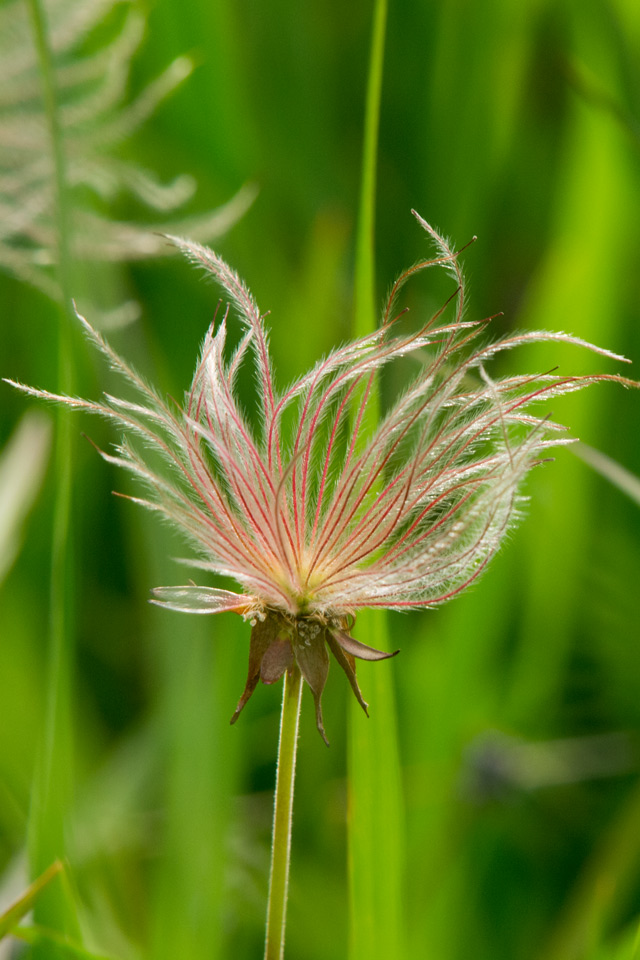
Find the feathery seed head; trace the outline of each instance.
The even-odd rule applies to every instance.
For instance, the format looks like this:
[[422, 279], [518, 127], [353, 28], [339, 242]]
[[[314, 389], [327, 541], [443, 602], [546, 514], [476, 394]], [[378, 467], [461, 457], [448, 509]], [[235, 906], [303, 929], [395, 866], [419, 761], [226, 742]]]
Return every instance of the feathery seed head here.
[[[318, 727], [324, 737], [320, 704], [331, 651], [346, 674], [360, 704], [367, 710], [356, 680], [355, 658], [377, 660], [393, 655], [374, 650], [349, 636], [358, 611], [365, 606], [403, 610], [434, 606], [456, 595], [480, 576], [517, 514], [518, 490], [527, 471], [547, 457], [548, 448], [572, 442], [560, 434], [563, 428], [535, 412], [535, 403], [604, 380], [638, 386], [617, 375], [563, 376], [553, 373], [491, 377], [487, 366], [497, 353], [534, 342], [571, 342], [620, 361], [624, 359], [564, 333], [526, 332], [488, 343], [480, 339], [488, 323], [464, 320], [464, 286], [458, 255], [418, 214], [414, 215], [436, 245], [436, 256], [407, 270], [392, 287], [379, 331], [339, 347], [283, 392], [276, 387], [264, 322], [252, 295], [234, 271], [215, 252], [190, 241], [171, 238], [190, 260], [219, 282], [238, 315], [244, 332], [233, 352], [226, 348], [227, 313], [210, 326], [182, 409], [163, 400], [82, 317], [87, 335], [137, 391], [136, 401], [107, 395], [99, 404], [21, 386], [25, 392], [104, 415], [124, 428], [125, 437], [107, 459], [141, 478], [149, 492], [136, 501], [172, 520], [198, 549], [201, 559], [193, 565], [237, 580], [243, 593], [196, 585], [156, 588], [153, 602], [174, 610], [201, 613], [237, 612], [252, 623], [248, 678], [232, 722], [236, 719], [259, 681], [274, 683], [296, 662], [314, 695]], [[448, 317], [443, 308], [417, 331], [400, 333], [394, 312], [396, 296], [408, 278], [431, 265], [450, 272], [456, 287]], [[404, 356], [414, 357], [416, 374], [374, 428], [370, 426], [374, 380], [381, 368]], [[250, 361], [255, 367], [262, 421], [250, 424], [239, 404], [234, 384], [240, 367]], [[166, 475], [150, 465], [134, 444], [137, 438], [161, 451], [170, 468]]]

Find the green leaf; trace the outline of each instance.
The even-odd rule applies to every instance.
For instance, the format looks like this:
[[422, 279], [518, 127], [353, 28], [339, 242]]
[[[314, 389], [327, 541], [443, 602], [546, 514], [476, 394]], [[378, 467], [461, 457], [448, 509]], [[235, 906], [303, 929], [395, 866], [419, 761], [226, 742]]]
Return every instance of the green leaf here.
[[[391, 668], [386, 664], [377, 664], [371, 670], [372, 695], [369, 699], [371, 720], [363, 716], [356, 700], [351, 700], [348, 750], [350, 914], [349, 960], [391, 960], [404, 957], [403, 932], [404, 813]], [[375, 271], [374, 267], [375, 227], [376, 163], [387, 9], [386, 0], [375, 1], [366, 107], [360, 207], [357, 237], [354, 301], [354, 335], [360, 337], [375, 329]], [[386, 614], [381, 611], [365, 611], [358, 616], [357, 632], [363, 643], [389, 651]], [[377, 418], [379, 399], [375, 389], [367, 408], [369, 419]]]
[[66, 956], [83, 960], [116, 960], [112, 956], [104, 954], [98, 954], [88, 950], [81, 945], [55, 930], [50, 929], [40, 926], [31, 926], [27, 927], [19, 927], [13, 930], [13, 935], [32, 946], [45, 947], [52, 946], [56, 947], [56, 955]]
[[63, 869], [62, 863], [58, 859], [32, 883], [27, 889], [9, 908], [0, 915], [0, 939], [8, 935], [26, 914], [32, 909], [37, 898], [42, 891]]

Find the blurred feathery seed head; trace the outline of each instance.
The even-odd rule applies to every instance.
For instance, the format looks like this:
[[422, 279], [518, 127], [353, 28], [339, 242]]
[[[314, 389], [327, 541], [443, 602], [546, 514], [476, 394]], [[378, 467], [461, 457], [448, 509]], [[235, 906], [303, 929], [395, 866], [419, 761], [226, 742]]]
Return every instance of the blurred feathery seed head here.
[[[198, 550], [200, 560], [186, 561], [208, 572], [237, 580], [243, 592], [192, 584], [154, 589], [154, 602], [173, 610], [204, 614], [235, 611], [252, 625], [247, 684], [232, 720], [236, 719], [259, 681], [272, 684], [297, 663], [314, 696], [318, 729], [324, 735], [320, 701], [329, 668], [329, 650], [343, 669], [363, 709], [367, 709], [356, 679], [355, 659], [378, 660], [394, 655], [373, 649], [350, 636], [358, 611], [365, 607], [404, 610], [433, 607], [459, 594], [482, 573], [518, 514], [519, 490], [527, 472], [548, 457], [549, 449], [572, 442], [561, 426], [535, 410], [540, 402], [607, 379], [632, 387], [638, 385], [618, 375], [563, 376], [553, 373], [491, 377], [486, 368], [495, 356], [516, 346], [545, 342], [573, 343], [619, 361], [625, 359], [565, 333], [526, 332], [491, 341], [485, 337], [489, 321], [465, 321], [465, 294], [459, 254], [416, 213], [415, 217], [437, 247], [435, 256], [408, 269], [393, 285], [378, 331], [336, 349], [284, 391], [276, 385], [264, 319], [246, 285], [216, 253], [191, 241], [171, 238], [186, 257], [219, 283], [241, 321], [242, 335], [232, 351], [227, 346], [228, 307], [210, 326], [183, 406], [164, 399], [133, 370], [86, 320], [80, 318], [90, 339], [137, 392], [134, 400], [107, 395], [98, 403], [14, 384], [25, 392], [108, 417], [126, 432], [114, 453], [101, 452], [105, 459], [130, 471], [146, 485], [149, 495], [133, 499], [173, 522]], [[456, 288], [450, 300], [418, 330], [401, 333], [395, 299], [407, 279], [429, 267], [439, 267], [451, 275]], [[413, 358], [415, 373], [377, 423], [376, 376], [384, 367], [407, 357]], [[236, 380], [242, 364], [254, 366], [260, 422], [251, 422], [239, 404]], [[159, 473], [148, 450], [161, 453], [169, 468]]]
[[[132, 100], [127, 97], [131, 66], [145, 30], [145, 19], [138, 6], [118, 0], [46, 0], [44, 7], [48, 23], [66, 179], [72, 213], [70, 227], [73, 258], [86, 261], [125, 261], [166, 255], [169, 249], [162, 236], [171, 231], [209, 242], [223, 235], [247, 209], [255, 195], [255, 188], [246, 186], [220, 208], [178, 219], [175, 212], [190, 200], [197, 188], [193, 178], [184, 174], [165, 184], [153, 172], [124, 158], [121, 147], [192, 72], [192, 62], [186, 57], [177, 58]], [[59, 301], [61, 290], [53, 268], [57, 262], [58, 224], [54, 147], [43, 97], [42, 74], [28, 9], [24, 0], [10, 0], [0, 8], [0, 267]], [[155, 215], [172, 216], [149, 224], [115, 220], [100, 212], [101, 205], [126, 192]], [[108, 37], [97, 46], [86, 41], [96, 35]]]

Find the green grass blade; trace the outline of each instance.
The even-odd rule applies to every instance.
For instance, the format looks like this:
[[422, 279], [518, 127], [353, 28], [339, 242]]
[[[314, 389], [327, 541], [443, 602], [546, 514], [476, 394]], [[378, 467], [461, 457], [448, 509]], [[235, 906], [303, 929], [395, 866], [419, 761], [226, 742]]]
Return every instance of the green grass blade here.
[[387, 0], [376, 0], [375, 4], [365, 114], [363, 154], [360, 201], [356, 242], [355, 283], [354, 294], [354, 335], [361, 338], [375, 328], [376, 322], [375, 287], [375, 219], [377, 152], [384, 55], [384, 46], [387, 12]]
[[13, 932], [14, 936], [31, 945], [40, 948], [42, 955], [49, 959], [53, 956], [65, 958], [74, 958], [74, 960], [115, 960], [110, 955], [98, 954], [88, 950], [73, 940], [67, 938], [58, 931], [39, 926], [31, 926], [29, 927], [18, 927]]
[[[372, 664], [362, 685], [370, 702], [371, 717], [367, 721], [355, 699], [351, 703], [348, 756], [349, 778], [349, 865], [351, 906], [349, 956], [352, 960], [403, 957], [403, 911], [404, 829], [403, 798], [396, 725], [394, 692], [390, 664]], [[385, 613], [366, 611], [358, 617], [359, 638], [378, 648], [390, 645]]]
[[627, 902], [637, 881], [640, 849], [640, 789], [636, 786], [585, 866], [550, 938], [539, 955], [547, 960], [572, 960], [591, 955], [588, 947], [599, 946], [613, 914], [615, 916], [619, 904]]
[[38, 897], [51, 881], [59, 874], [63, 867], [61, 861], [56, 861], [39, 877], [25, 891], [11, 906], [0, 915], [0, 940], [12, 931], [15, 927], [33, 907]]
[[[65, 817], [71, 801], [72, 753], [71, 697], [73, 650], [70, 620], [71, 598], [71, 560], [69, 546], [73, 450], [70, 416], [61, 409], [56, 416], [55, 480], [56, 486], [51, 555], [50, 603], [44, 735], [35, 771], [30, 815], [29, 836], [32, 871], [37, 875], [56, 858], [65, 856]], [[70, 287], [71, 259], [65, 160], [56, 91], [55, 77], [44, 10], [40, 0], [29, 0], [29, 9], [40, 68], [43, 100], [48, 121], [55, 182], [57, 237], [57, 266], [62, 296], [59, 314], [58, 365], [58, 387], [63, 392], [73, 392], [71, 333], [72, 312]], [[49, 889], [36, 905], [36, 919], [51, 927], [77, 932], [73, 908], [63, 889], [57, 885]]]
[[640, 478], [613, 459], [600, 451], [585, 444], [581, 443], [573, 446], [572, 450], [575, 454], [616, 487], [640, 505]]
[[[365, 682], [371, 682], [371, 718], [367, 722], [355, 700], [351, 704], [348, 756], [349, 768], [349, 832], [350, 926], [349, 957], [353, 960], [390, 960], [404, 956], [402, 912], [403, 844], [402, 840], [403, 822], [401, 781], [391, 669], [389, 664], [377, 664]], [[385, 0], [377, 0], [375, 5], [366, 106], [360, 205], [356, 247], [354, 320], [355, 336], [363, 336], [376, 327], [374, 266], [375, 226], [376, 164], [387, 8]], [[381, 649], [390, 649], [385, 612], [366, 611], [358, 617], [357, 634], [366, 643]], [[376, 426], [378, 399], [368, 407], [370, 429]]]

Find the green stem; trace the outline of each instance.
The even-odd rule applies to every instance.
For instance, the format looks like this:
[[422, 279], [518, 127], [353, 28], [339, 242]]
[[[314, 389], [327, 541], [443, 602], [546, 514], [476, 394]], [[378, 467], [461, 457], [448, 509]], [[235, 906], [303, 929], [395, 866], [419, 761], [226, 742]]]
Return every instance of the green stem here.
[[[55, 463], [56, 487], [51, 554], [48, 668], [43, 742], [34, 777], [30, 829], [31, 866], [34, 873], [39, 874], [54, 860], [65, 856], [64, 824], [71, 796], [71, 681], [72, 649], [70, 621], [70, 564], [69, 535], [71, 500], [71, 465], [73, 457], [70, 417], [66, 410], [59, 410], [57, 416]], [[58, 388], [61, 393], [73, 393], [74, 385], [71, 333], [72, 325], [70, 220], [63, 132], [61, 126], [54, 65], [52, 59], [45, 14], [41, 0], [27, 0], [39, 64], [44, 108], [49, 129], [57, 234], [57, 272], [60, 293], [58, 335]], [[36, 905], [36, 920], [76, 932], [75, 917], [67, 898], [53, 887]]]
[[365, 112], [360, 200], [356, 241], [354, 335], [360, 337], [367, 335], [376, 327], [375, 297], [375, 253], [374, 248], [375, 226], [375, 205], [377, 170], [377, 153], [384, 56], [384, 48], [387, 14], [387, 0], [375, 0]]
[[49, 130], [49, 136], [52, 153], [57, 240], [57, 269], [62, 301], [62, 334], [60, 338], [59, 363], [59, 372], [62, 378], [71, 378], [71, 358], [69, 328], [72, 315], [71, 304], [71, 263], [69, 209], [67, 198], [67, 181], [63, 131], [61, 125], [54, 66], [52, 60], [45, 14], [41, 0], [28, 0], [28, 4], [38, 58], [44, 107]]
[[[376, 664], [371, 676], [371, 719], [365, 723], [355, 699], [351, 701], [348, 758], [348, 803], [350, 919], [349, 960], [401, 960], [407, 955], [404, 948], [405, 926], [403, 921], [404, 833], [404, 803], [391, 670], [388, 664]], [[375, 296], [375, 210], [378, 136], [384, 59], [387, 0], [375, 0], [365, 114], [361, 190], [357, 232], [354, 301], [354, 335], [359, 338], [376, 329]], [[385, 612], [366, 610], [358, 615], [357, 636], [380, 649], [391, 649]], [[377, 428], [380, 412], [379, 385], [373, 384], [362, 423], [369, 434]]]
[[282, 960], [284, 954], [286, 911], [290, 859], [292, 814], [298, 732], [302, 687], [302, 675], [296, 664], [285, 676], [282, 706], [272, 839], [271, 865], [264, 960]]

